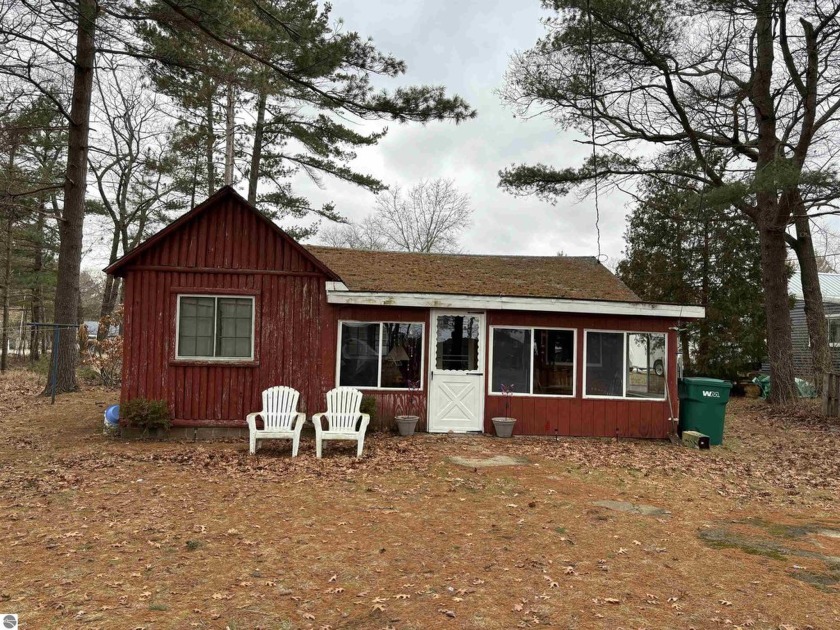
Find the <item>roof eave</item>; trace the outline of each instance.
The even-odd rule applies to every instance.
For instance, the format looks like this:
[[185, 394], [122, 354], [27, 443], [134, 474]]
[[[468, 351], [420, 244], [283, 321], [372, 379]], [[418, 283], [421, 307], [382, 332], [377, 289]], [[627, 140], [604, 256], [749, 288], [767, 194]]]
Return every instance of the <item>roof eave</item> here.
[[486, 296], [451, 294], [409, 293], [397, 293], [353, 291], [327, 288], [327, 302], [333, 304], [433, 308], [466, 308], [488, 310], [536, 311], [587, 314], [598, 314], [661, 317], [681, 319], [705, 319], [705, 307], [674, 304], [557, 298], [501, 296]]

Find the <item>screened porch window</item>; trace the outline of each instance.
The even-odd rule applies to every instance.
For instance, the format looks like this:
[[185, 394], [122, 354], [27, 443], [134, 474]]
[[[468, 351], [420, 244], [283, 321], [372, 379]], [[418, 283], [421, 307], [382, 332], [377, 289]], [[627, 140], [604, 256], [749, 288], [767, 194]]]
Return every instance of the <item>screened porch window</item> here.
[[563, 329], [511, 328], [495, 327], [492, 336], [492, 361], [491, 392], [501, 394], [503, 386], [511, 388], [514, 394], [529, 394], [545, 396], [574, 396], [575, 354], [575, 331]]
[[338, 380], [339, 386], [391, 389], [406, 389], [413, 386], [419, 388], [422, 379], [423, 353], [423, 325], [418, 323], [386, 322], [342, 322], [340, 326]]
[[178, 296], [178, 311], [177, 358], [218, 359], [253, 359], [254, 297], [187, 296]]
[[662, 333], [642, 333], [595, 331], [586, 331], [585, 396], [594, 397], [652, 399], [664, 400], [666, 383], [665, 367], [666, 363], [666, 335]]

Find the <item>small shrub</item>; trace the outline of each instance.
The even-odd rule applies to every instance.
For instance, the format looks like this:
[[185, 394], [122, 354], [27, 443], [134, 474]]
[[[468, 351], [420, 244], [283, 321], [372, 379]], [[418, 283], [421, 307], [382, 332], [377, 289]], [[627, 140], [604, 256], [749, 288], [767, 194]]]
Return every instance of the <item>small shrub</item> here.
[[120, 406], [120, 417], [125, 420], [126, 426], [143, 430], [144, 434], [158, 430], [168, 430], [170, 426], [170, 417], [167, 402], [163, 400], [148, 400], [144, 398], [135, 398]]
[[[82, 352], [83, 364], [89, 368], [94, 378], [101, 384], [107, 387], [115, 387], [120, 386], [123, 354], [123, 340], [121, 335], [90, 341], [84, 335], [85, 347]], [[99, 324], [100, 331], [109, 331], [115, 327], [120, 328], [123, 320], [123, 306], [118, 306], [112, 314], [101, 318]]]
[[376, 397], [369, 395], [364, 395], [361, 402], [360, 409], [361, 413], [369, 414], [371, 418], [371, 424], [375, 424], [376, 418], [377, 404]]

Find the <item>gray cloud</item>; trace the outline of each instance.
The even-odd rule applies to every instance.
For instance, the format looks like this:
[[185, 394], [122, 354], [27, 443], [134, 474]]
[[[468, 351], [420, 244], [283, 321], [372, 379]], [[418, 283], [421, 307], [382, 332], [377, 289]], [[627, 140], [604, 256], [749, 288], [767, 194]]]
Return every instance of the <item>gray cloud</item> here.
[[[501, 87], [511, 53], [530, 47], [542, 33], [540, 3], [508, 0], [444, 2], [440, 1], [383, 3], [372, 0], [334, 0], [333, 16], [342, 18], [347, 28], [373, 38], [378, 48], [406, 60], [409, 72], [398, 80], [382, 82], [383, 87], [414, 83], [443, 84], [449, 92], [461, 95], [478, 110], [478, 118], [461, 124], [389, 125], [389, 135], [376, 147], [360, 150], [356, 166], [381, 178], [386, 183], [407, 186], [425, 178], [452, 177], [462, 191], [469, 194], [476, 209], [474, 223], [463, 237], [464, 250], [475, 253], [553, 254], [561, 250], [568, 254], [593, 255], [597, 252], [594, 201], [567, 197], [554, 205], [532, 198], [517, 198], [498, 189], [498, 170], [517, 162], [546, 162], [560, 167], [579, 165], [590, 149], [574, 141], [579, 136], [561, 131], [545, 118], [520, 120], [502, 105], [495, 91]], [[316, 202], [333, 200], [350, 220], [361, 219], [373, 206], [373, 195], [346, 184], [325, 180], [323, 191], [301, 177], [295, 184]], [[601, 248], [613, 264], [621, 254], [627, 199], [618, 192], [601, 198]]]

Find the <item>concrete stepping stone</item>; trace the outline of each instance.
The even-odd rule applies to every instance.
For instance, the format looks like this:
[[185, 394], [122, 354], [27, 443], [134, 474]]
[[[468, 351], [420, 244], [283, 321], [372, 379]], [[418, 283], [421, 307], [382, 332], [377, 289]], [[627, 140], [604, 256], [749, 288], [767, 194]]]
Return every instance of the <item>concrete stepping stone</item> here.
[[669, 514], [669, 512], [661, 508], [654, 506], [642, 504], [635, 504], [630, 502], [613, 500], [602, 500], [600, 501], [595, 501], [594, 505], [615, 511], [637, 514], [648, 516], [661, 516]]
[[475, 458], [456, 456], [449, 457], [449, 461], [457, 465], [466, 467], [479, 468], [503, 466], [517, 466], [531, 464], [527, 458], [519, 456], [497, 455], [489, 458]]

